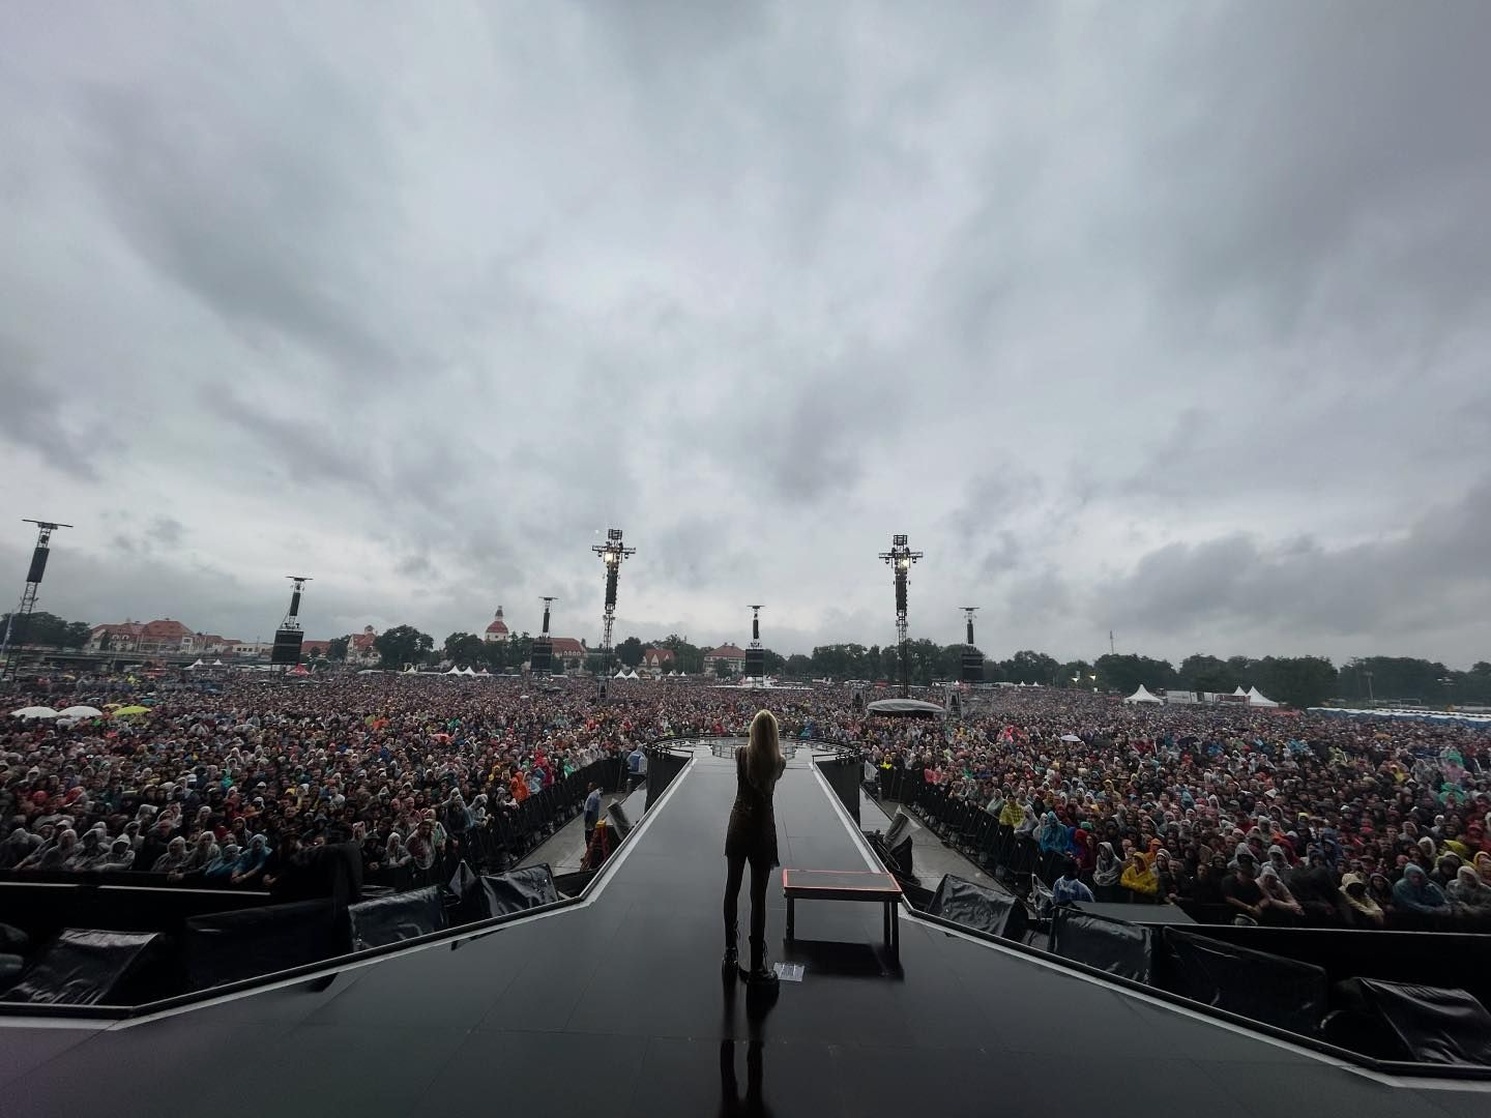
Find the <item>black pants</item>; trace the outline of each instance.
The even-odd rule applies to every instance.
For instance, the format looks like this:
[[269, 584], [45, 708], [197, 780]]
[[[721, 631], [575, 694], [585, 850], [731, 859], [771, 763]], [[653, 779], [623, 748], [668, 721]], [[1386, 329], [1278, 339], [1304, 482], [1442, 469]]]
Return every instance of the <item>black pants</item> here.
[[[753, 946], [764, 943], [766, 918], [766, 893], [771, 868], [767, 860], [751, 860], [751, 867], [749, 936]], [[727, 859], [727, 879], [723, 908], [724, 921], [727, 938], [733, 936], [737, 927], [738, 911], [738, 898], [747, 861], [744, 857], [732, 857]]]

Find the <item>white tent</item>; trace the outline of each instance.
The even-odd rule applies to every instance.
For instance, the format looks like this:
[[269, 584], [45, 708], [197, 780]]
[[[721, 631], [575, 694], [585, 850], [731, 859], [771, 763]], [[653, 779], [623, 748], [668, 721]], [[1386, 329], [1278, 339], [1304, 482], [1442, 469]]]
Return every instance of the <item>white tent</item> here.
[[223, 662], [219, 659], [215, 659], [212, 665], [214, 667], [220, 667], [224, 666]]
[[196, 670], [207, 666], [203, 660], [199, 658], [193, 663], [188, 666], [187, 670]]
[[636, 680], [640, 678], [638, 674], [634, 668], [624, 677], [630, 680]]
[[1142, 683], [1133, 694], [1125, 698], [1123, 701], [1130, 704], [1137, 703], [1147, 703], [1160, 704], [1163, 700], [1148, 691]]
[[468, 665], [463, 670], [461, 674], [468, 677], [475, 677], [478, 673]]
[[59, 717], [59, 712], [52, 708], [44, 706], [29, 706], [12, 711], [13, 716], [24, 719], [53, 719]]
[[485, 667], [475, 674], [479, 677], [490, 677], [491, 674], [488, 669]]
[[624, 668], [619, 670], [613, 678], [618, 679], [624, 679], [628, 678], [627, 674]]
[[1232, 695], [1246, 697], [1250, 693], [1240, 685], [1238, 685]]
[[443, 674], [449, 676], [462, 676], [464, 673], [457, 667], [453, 666]]
[[1275, 708], [1279, 706], [1279, 703], [1269, 699], [1259, 692], [1255, 686], [1247, 692], [1248, 705], [1258, 707]]

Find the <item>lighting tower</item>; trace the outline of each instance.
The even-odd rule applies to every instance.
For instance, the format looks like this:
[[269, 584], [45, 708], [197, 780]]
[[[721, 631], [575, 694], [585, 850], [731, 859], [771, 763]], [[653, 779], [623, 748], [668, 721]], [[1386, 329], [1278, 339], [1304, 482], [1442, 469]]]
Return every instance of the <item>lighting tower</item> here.
[[907, 590], [910, 566], [923, 557], [924, 553], [909, 549], [907, 534], [894, 534], [891, 550], [878, 556], [893, 567], [895, 579], [897, 634], [901, 663], [901, 694], [903, 698], [909, 696], [910, 677], [908, 624], [907, 619]]
[[605, 593], [601, 650], [603, 655], [605, 676], [609, 678], [612, 668], [612, 651], [613, 631], [620, 569], [624, 560], [634, 555], [636, 549], [623, 546], [623, 530], [613, 528], [607, 530], [607, 543], [592, 545], [592, 551], [599, 555], [605, 566]]
[[545, 596], [541, 599], [544, 603], [541, 635], [533, 641], [530, 662], [530, 671], [535, 674], [549, 674], [552, 669], [552, 641], [550, 634], [551, 603], [558, 599], [553, 596]]
[[20, 647], [24, 642], [30, 616], [34, 610], [50, 550], [50, 539], [53, 532], [61, 528], [71, 528], [73, 525], [25, 518], [23, 522], [37, 525], [38, 535], [22, 596], [17, 609], [8, 617], [3, 637], [0, 637], [0, 682], [13, 677], [18, 666], [20, 657]]
[[975, 645], [974, 632], [974, 615], [980, 608], [975, 606], [960, 607], [965, 615], [966, 625], [966, 646], [962, 656], [962, 682], [970, 685], [983, 682], [983, 667], [984, 657]]
[[288, 610], [275, 634], [271, 655], [271, 665], [287, 668], [300, 664], [303, 633], [297, 617], [305, 584], [312, 579], [308, 576], [291, 576], [286, 577], [293, 583], [292, 596]]
[[745, 657], [745, 676], [763, 681], [766, 674], [765, 668], [764, 653], [760, 638], [759, 612], [765, 606], [758, 604], [752, 604], [747, 607], [753, 611], [752, 638]]

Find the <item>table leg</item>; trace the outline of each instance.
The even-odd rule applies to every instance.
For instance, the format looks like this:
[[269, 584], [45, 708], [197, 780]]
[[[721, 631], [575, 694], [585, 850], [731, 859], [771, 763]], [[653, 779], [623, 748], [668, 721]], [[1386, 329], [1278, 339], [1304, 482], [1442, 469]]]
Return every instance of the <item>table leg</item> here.
[[786, 938], [789, 942], [794, 939], [795, 929], [795, 897], [787, 897], [787, 904]]
[[889, 902], [883, 902], [883, 940], [884, 944], [887, 948], [891, 948], [892, 936], [891, 924], [892, 920], [891, 911], [891, 906]]
[[899, 963], [899, 905], [893, 902], [891, 908], [892, 954], [894, 959]]

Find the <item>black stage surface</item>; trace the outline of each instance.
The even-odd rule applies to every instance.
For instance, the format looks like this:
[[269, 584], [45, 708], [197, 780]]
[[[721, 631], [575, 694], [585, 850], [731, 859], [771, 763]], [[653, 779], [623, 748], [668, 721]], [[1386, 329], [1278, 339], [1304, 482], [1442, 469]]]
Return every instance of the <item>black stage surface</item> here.
[[[732, 767], [699, 751], [588, 903], [463, 940], [418, 949], [343, 972], [322, 992], [299, 984], [235, 997], [168, 1016], [78, 1028], [0, 1021], [0, 1115], [27, 1115], [304, 1114], [700, 1115], [754, 1113], [825, 1116], [1027, 1113], [1274, 1115], [1293, 1111], [1314, 1117], [1491, 1113], [1491, 1096], [1473, 1085], [1401, 1085], [920, 923], [903, 913], [900, 974], [885, 973], [878, 906], [816, 902], [806, 940], [790, 956], [808, 966], [802, 983], [784, 983], [773, 1002], [720, 980], [722, 842], [735, 782]], [[832, 795], [803, 753], [790, 765], [776, 796], [783, 865], [824, 869], [867, 869], [866, 859]], [[785, 911], [778, 876], [770, 893], [769, 936], [780, 959]], [[746, 1100], [758, 1075], [762, 1111]]]

